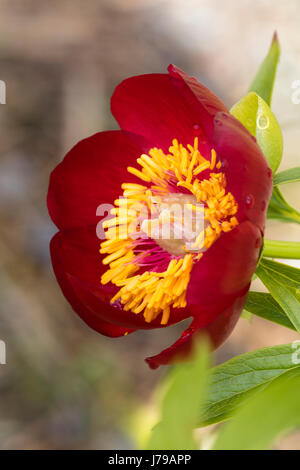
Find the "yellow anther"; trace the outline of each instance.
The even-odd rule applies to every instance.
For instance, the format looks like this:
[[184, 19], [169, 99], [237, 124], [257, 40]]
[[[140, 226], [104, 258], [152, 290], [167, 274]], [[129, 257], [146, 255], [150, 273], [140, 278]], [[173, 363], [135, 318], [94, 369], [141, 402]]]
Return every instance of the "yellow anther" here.
[[200, 164], [193, 172], [194, 176], [196, 176], [210, 167], [210, 162], [206, 161], [206, 162]]
[[213, 170], [215, 166], [216, 162], [216, 153], [214, 149], [212, 149], [211, 152], [211, 158], [210, 169]]
[[151, 178], [147, 175], [146, 175], [140, 171], [132, 167], [127, 167], [128, 172], [136, 176], [144, 181], [149, 182], [151, 181]]

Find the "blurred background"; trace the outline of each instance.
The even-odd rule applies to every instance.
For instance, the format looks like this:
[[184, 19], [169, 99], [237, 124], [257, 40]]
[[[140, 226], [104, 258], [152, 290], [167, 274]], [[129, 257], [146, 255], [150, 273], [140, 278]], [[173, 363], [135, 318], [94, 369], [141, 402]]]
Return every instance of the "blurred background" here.
[[[158, 352], [177, 338], [183, 325], [146, 333], [141, 332], [119, 339], [107, 339], [91, 330], [74, 314], [62, 295], [54, 277], [50, 263], [48, 246], [55, 229], [48, 216], [45, 203], [49, 174], [67, 150], [79, 140], [97, 131], [118, 128], [108, 109], [110, 97], [117, 83], [130, 75], [165, 71], [168, 64], [173, 62], [212, 89], [229, 107], [244, 94], [269, 46], [274, 30], [278, 31], [282, 52], [273, 101], [273, 108], [284, 130], [285, 152], [282, 169], [299, 165], [299, 144], [300, 106], [292, 103], [292, 83], [300, 78], [300, 5], [298, 0], [256, 0], [88, 0], [0, 0], [0, 77], [7, 85], [6, 105], [0, 104], [0, 340], [6, 341], [7, 365], [0, 365], [0, 449], [115, 449], [134, 448], [135, 444], [128, 430], [128, 424], [139, 407], [150, 402], [157, 383], [166, 370], [150, 371], [144, 362], [144, 357]], [[298, 335], [259, 319], [241, 319], [230, 340], [217, 352], [216, 363], [224, 361], [235, 355], [261, 347], [293, 341]], [[266, 232], [269, 238], [299, 240], [299, 226], [270, 221]], [[300, 209], [299, 186], [289, 185], [281, 189], [291, 204]], [[278, 443], [278, 448], [300, 449], [300, 432]]]

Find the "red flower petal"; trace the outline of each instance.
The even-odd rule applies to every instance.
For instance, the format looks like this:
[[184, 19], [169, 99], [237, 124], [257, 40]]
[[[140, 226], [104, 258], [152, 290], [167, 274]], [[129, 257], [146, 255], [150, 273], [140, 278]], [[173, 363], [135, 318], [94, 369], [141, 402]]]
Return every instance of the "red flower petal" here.
[[[116, 88], [111, 101], [111, 107], [112, 113], [123, 130], [143, 136], [149, 143], [151, 147], [157, 147], [167, 151], [175, 137], [182, 144], [192, 143], [195, 136], [193, 126], [201, 121], [201, 117], [197, 111], [192, 109], [185, 99], [176, 90], [169, 75], [165, 74], [148, 74], [129, 78], [123, 81]], [[201, 128], [199, 132], [201, 135]]]
[[221, 170], [225, 173], [227, 184], [226, 189], [232, 193], [237, 201], [239, 206], [237, 217], [239, 221], [248, 219], [258, 226], [264, 231], [267, 207], [272, 191], [272, 173], [265, 158], [255, 140], [247, 130], [234, 117], [224, 113], [218, 113], [215, 118], [215, 127], [213, 145], [223, 165]]
[[204, 131], [210, 142], [213, 136], [214, 123], [213, 122], [214, 117], [219, 111], [229, 112], [223, 102], [210, 90], [198, 82], [196, 78], [190, 76], [177, 67], [171, 64], [168, 69], [173, 85], [184, 98], [189, 105], [191, 110], [198, 114], [198, 122], [197, 122]]
[[204, 254], [203, 258], [197, 263], [193, 267], [187, 293], [187, 302], [192, 316], [200, 318], [207, 323], [211, 321], [214, 317], [222, 312], [226, 306], [232, 303], [234, 297], [244, 290], [249, 283], [255, 270], [259, 256], [262, 239], [260, 230], [249, 221], [245, 221], [229, 232], [223, 234]]
[[[74, 245], [66, 241], [69, 235], [59, 232], [51, 239], [50, 249], [53, 268], [58, 282], [64, 295], [71, 305], [74, 310], [87, 325], [105, 336], [114, 337], [124, 336], [124, 334], [134, 332], [135, 330], [119, 326], [111, 323], [103, 319], [101, 315], [89, 308], [87, 304], [83, 302], [79, 294], [80, 290], [76, 288], [71, 275], [69, 273], [75, 272], [81, 269], [81, 274], [83, 278], [92, 279], [94, 280], [97, 270], [98, 263], [94, 264], [93, 256], [86, 245], [81, 247], [84, 251], [78, 250], [81, 254], [80, 259], [74, 255], [76, 251], [76, 244], [79, 248], [80, 243], [90, 238], [88, 232], [85, 228], [81, 233], [77, 232], [78, 237], [73, 233], [68, 233], [71, 238]], [[113, 311], [112, 307], [103, 302], [99, 303], [99, 309]], [[70, 266], [66, 266], [68, 260]], [[96, 249], [95, 256], [98, 254]]]
[[189, 328], [184, 331], [179, 339], [171, 346], [167, 348], [157, 355], [147, 358], [146, 361], [150, 367], [150, 368], [155, 369], [162, 365], [166, 365], [185, 360], [191, 351], [195, 340], [204, 335], [208, 335], [214, 348], [216, 348], [225, 341], [232, 331], [241, 314], [247, 296], [248, 286], [245, 292], [236, 298], [231, 305], [220, 314], [217, 319], [204, 327], [199, 321], [199, 319], [194, 319]]
[[[79, 316], [88, 324], [98, 331], [102, 326], [102, 322], [116, 325], [117, 331], [125, 332], [137, 329], [150, 329], [162, 327], [159, 317], [150, 323], [146, 323], [142, 314], [138, 315], [123, 310], [120, 304], [112, 306], [109, 301], [119, 289], [111, 284], [104, 285], [100, 284], [101, 275], [108, 269], [102, 262], [103, 257], [99, 252], [100, 243], [95, 233], [95, 227], [86, 227], [78, 229], [71, 229], [59, 232], [53, 237], [50, 247], [53, 268], [58, 282], [65, 296]], [[175, 309], [171, 314], [171, 320], [168, 325], [175, 323], [189, 316], [186, 309]]]
[[96, 213], [97, 208], [100, 204], [111, 203], [122, 194], [121, 185], [124, 181], [138, 181], [135, 177], [126, 171], [127, 166], [136, 164], [136, 160], [141, 153], [140, 149], [120, 131], [111, 131], [99, 133], [81, 141], [70, 150], [63, 160], [51, 173], [47, 200], [49, 213], [53, 221], [59, 229], [88, 225], [96, 225], [100, 220]]

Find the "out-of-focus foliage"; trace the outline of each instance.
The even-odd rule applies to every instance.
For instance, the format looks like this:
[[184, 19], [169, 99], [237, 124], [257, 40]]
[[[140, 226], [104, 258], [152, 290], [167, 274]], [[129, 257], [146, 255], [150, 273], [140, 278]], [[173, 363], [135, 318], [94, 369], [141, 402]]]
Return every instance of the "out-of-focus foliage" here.
[[300, 426], [300, 402], [299, 398], [300, 376], [300, 369], [298, 368], [273, 382], [264, 390], [249, 399], [249, 400], [238, 412], [229, 423], [225, 425], [218, 435], [214, 448], [216, 450], [264, 450], [272, 447], [279, 436]]
[[199, 417], [198, 424], [206, 425], [216, 423], [228, 418], [248, 397], [259, 389], [288, 371], [298, 366], [293, 363], [293, 344], [289, 344], [260, 349], [249, 353], [237, 356], [229, 361], [214, 368], [210, 373], [209, 384], [209, 391], [203, 407], [202, 415]]
[[180, 450], [191, 450], [197, 448], [196, 442], [193, 435], [205, 396], [207, 384], [207, 371], [209, 363], [209, 348], [207, 342], [201, 342], [196, 349], [194, 359], [178, 366], [174, 367], [168, 377], [168, 381], [167, 390], [163, 399], [161, 407], [161, 419], [158, 424], [154, 427], [147, 446], [148, 449], [157, 450], [161, 449]]
[[280, 433], [291, 430], [300, 424], [300, 406], [298, 396], [300, 381], [300, 365], [294, 343], [257, 350], [238, 356], [208, 371], [207, 367], [209, 363], [207, 347], [199, 347], [196, 357], [191, 361], [183, 365], [178, 365], [173, 368], [163, 388], [164, 394], [160, 407], [161, 419], [153, 429], [146, 448], [157, 450], [180, 449], [187, 450], [199, 448], [200, 443], [195, 441], [193, 430], [200, 423], [205, 426], [230, 419], [229, 423], [221, 426], [215, 445], [215, 449], [264, 449], [272, 446]]

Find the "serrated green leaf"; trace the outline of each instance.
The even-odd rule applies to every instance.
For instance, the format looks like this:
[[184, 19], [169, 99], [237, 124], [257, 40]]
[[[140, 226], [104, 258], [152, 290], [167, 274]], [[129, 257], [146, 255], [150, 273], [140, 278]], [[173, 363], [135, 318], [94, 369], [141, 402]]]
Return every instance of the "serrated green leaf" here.
[[284, 198], [281, 193], [278, 187], [274, 187], [271, 199], [268, 207], [267, 218], [270, 219], [276, 219], [285, 222], [300, 223], [300, 213], [290, 206]]
[[244, 308], [248, 312], [255, 315], [293, 330], [297, 330], [296, 329], [287, 316], [284, 311], [271, 295], [266, 293], [259, 292], [255, 292], [251, 291], [248, 295], [246, 303]]
[[256, 92], [270, 107], [276, 72], [278, 63], [280, 56], [280, 48], [277, 36], [275, 32], [270, 48], [266, 57], [262, 63], [257, 74], [251, 84], [249, 88], [249, 92]]
[[281, 172], [276, 174], [274, 177], [274, 185], [277, 185], [289, 183], [300, 181], [300, 167], [296, 167]]
[[214, 446], [214, 450], [262, 450], [271, 448], [278, 436], [285, 432], [292, 430], [300, 425], [300, 402], [299, 398], [300, 378], [300, 368], [276, 380], [265, 389], [249, 399], [249, 401], [240, 409], [230, 422], [225, 424], [218, 436]]
[[251, 92], [243, 98], [231, 109], [231, 113], [247, 128], [252, 135], [256, 137], [257, 142], [266, 158], [274, 174], [275, 173], [281, 161], [283, 150], [283, 139], [280, 127], [275, 116], [266, 102], [259, 96], [255, 93]]
[[161, 415], [161, 421], [154, 427], [146, 449], [157, 450], [191, 450], [197, 448], [193, 433], [194, 428], [197, 426], [197, 422], [206, 390], [207, 382], [207, 372], [209, 360], [209, 351], [208, 346], [205, 342], [201, 342], [198, 346], [194, 360], [174, 367], [168, 379], [168, 389], [162, 402]]
[[200, 426], [204, 426], [222, 421], [230, 417], [236, 408], [253, 394], [272, 381], [292, 369], [299, 366], [293, 362], [293, 357], [294, 349], [293, 344], [287, 344], [285, 345], [276, 346], [261, 349], [235, 357], [227, 362], [216, 367], [211, 370], [209, 380], [209, 393], [203, 407], [202, 414], [200, 418]]
[[274, 298], [282, 308], [298, 332], [300, 332], [300, 270], [263, 258], [256, 270], [257, 275], [268, 289]]

